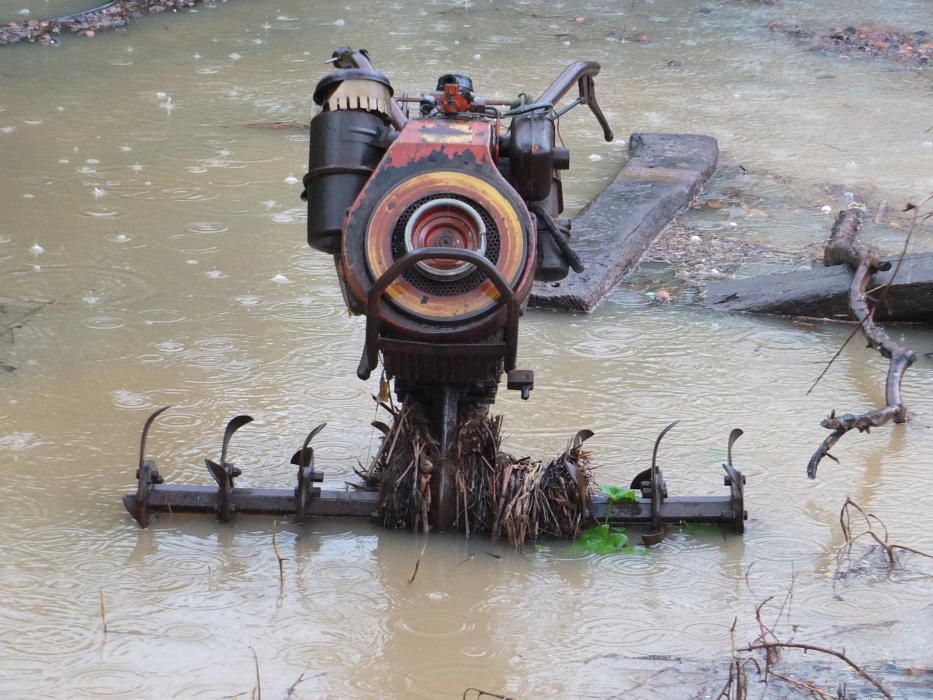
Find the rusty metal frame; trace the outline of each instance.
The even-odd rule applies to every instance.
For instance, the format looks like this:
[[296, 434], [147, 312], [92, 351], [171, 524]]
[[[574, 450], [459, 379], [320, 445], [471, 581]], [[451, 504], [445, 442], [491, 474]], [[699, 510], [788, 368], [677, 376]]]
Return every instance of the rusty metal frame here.
[[[209, 462], [208, 470], [216, 483], [211, 485], [164, 484], [154, 461], [145, 459], [145, 451], [148, 434], [156, 418], [170, 407], [166, 406], [153, 412], [146, 420], [141, 438], [139, 460], [136, 473], [137, 491], [123, 497], [124, 506], [142, 528], [149, 526], [152, 511], [166, 511], [172, 513], [214, 513], [223, 522], [229, 522], [235, 514], [293, 515], [297, 522], [305, 522], [312, 517], [378, 517], [380, 495], [374, 490], [340, 490], [319, 488], [315, 484], [323, 482], [324, 474], [315, 469], [312, 441], [327, 424], [323, 423], [312, 429], [290, 462], [298, 467], [297, 488], [280, 489], [235, 487], [232, 480], [242, 473], [225, 459], [233, 433], [253, 420], [247, 415], [235, 416], [226, 426], [222, 443], [220, 464]], [[643, 495], [638, 500], [613, 503], [604, 493], [591, 494], [589, 498], [589, 518], [617, 524], [647, 524], [658, 528], [660, 523], [703, 522], [731, 525], [734, 531], [741, 533], [747, 516], [744, 507], [744, 476], [732, 466], [732, 447], [743, 431], [736, 429], [730, 434], [726, 470], [726, 485], [730, 487], [729, 496], [685, 497], [667, 498], [661, 475], [653, 460], [652, 467], [636, 477], [636, 481], [649, 478], [662, 489], [648, 489], [648, 483], [642, 485]], [[673, 427], [674, 423], [664, 430], [656, 443]]]
[[379, 334], [381, 327], [379, 312], [382, 296], [390, 285], [421, 261], [427, 259], [455, 260], [468, 262], [479, 268], [495, 286], [506, 306], [507, 314], [505, 329], [505, 372], [515, 369], [518, 341], [518, 323], [521, 310], [520, 305], [512, 289], [492, 262], [483, 256], [473, 251], [434, 247], [429, 247], [416, 250], [399, 258], [375, 282], [368, 293], [366, 308], [366, 330], [363, 352], [357, 371], [357, 376], [366, 381], [378, 364]]

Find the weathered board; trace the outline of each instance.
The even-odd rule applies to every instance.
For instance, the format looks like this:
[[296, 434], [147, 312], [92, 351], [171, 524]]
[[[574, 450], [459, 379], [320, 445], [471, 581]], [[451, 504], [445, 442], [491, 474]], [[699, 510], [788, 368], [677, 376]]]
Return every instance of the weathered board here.
[[[778, 274], [719, 282], [708, 287], [702, 304], [711, 309], [734, 312], [745, 312], [789, 316], [849, 319], [848, 293], [852, 275], [846, 264]], [[893, 286], [884, 303], [875, 313], [876, 320], [933, 323], [933, 253], [906, 256]], [[893, 270], [875, 274], [875, 282], [880, 285], [890, 281]], [[896, 265], [897, 258], [886, 258]]]
[[718, 158], [718, 145], [714, 138], [700, 135], [635, 133], [630, 137], [629, 148], [630, 158], [613, 182], [574, 219], [571, 243], [586, 265], [583, 273], [571, 275], [558, 283], [535, 283], [530, 303], [531, 307], [590, 312], [594, 310], [639, 260], [657, 236], [677, 214], [687, 206], [715, 169]]

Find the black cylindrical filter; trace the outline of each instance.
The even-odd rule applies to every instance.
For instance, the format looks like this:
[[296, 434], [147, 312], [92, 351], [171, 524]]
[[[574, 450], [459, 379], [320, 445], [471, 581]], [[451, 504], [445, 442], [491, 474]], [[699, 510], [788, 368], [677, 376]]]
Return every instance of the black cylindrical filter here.
[[309, 170], [304, 182], [308, 200], [308, 242], [311, 247], [330, 254], [340, 253], [343, 222], [346, 211], [352, 204], [386, 151], [383, 142], [385, 122], [379, 114], [358, 110], [322, 111], [311, 120], [310, 131]]

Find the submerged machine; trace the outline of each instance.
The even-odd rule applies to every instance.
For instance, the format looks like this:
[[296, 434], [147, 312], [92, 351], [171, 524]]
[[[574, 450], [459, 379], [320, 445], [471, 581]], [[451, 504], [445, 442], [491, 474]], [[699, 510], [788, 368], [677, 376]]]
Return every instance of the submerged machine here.
[[[576, 106], [585, 105], [595, 116], [607, 141], [614, 136], [597, 102], [594, 79], [601, 67], [592, 61], [574, 61], [535, 99], [523, 94], [512, 100], [484, 99], [475, 92], [472, 78], [456, 72], [441, 75], [434, 90], [415, 97], [397, 96], [387, 76], [375, 70], [366, 51], [340, 47], [329, 60], [335, 68], [318, 83], [312, 98], [320, 110], [310, 123], [309, 170], [304, 180], [308, 211], [308, 243], [333, 258], [344, 301], [351, 314], [365, 316], [366, 332], [357, 377], [367, 380], [380, 364], [400, 401], [422, 405], [439, 445], [439, 462], [430, 478], [432, 529], [449, 530], [456, 519], [453, 443], [460, 417], [493, 404], [503, 373], [510, 388], [527, 400], [535, 384], [533, 370], [517, 368], [519, 324], [534, 281], [556, 281], [584, 268], [570, 244], [570, 221], [563, 218], [562, 172], [570, 167], [570, 151], [559, 144], [558, 119]], [[289, 513], [302, 520], [314, 515], [370, 516], [380, 508], [378, 493], [367, 491], [330, 491], [317, 486], [324, 476], [315, 469], [311, 441], [322, 425], [310, 433], [291, 461], [298, 467], [298, 485], [295, 490], [234, 488], [240, 470], [225, 460], [232, 434], [252, 418], [238, 415], [226, 427], [219, 462], [206, 461], [217, 486], [166, 485], [145, 454], [146, 435], [159, 410], [148, 419], [141, 443], [137, 493], [123, 499], [128, 510], [144, 528], [152, 510], [215, 512], [224, 521], [234, 513]], [[617, 522], [722, 522], [741, 532], [744, 523], [743, 478], [731, 465], [731, 437], [726, 480], [729, 497], [668, 498], [662, 474], [655, 464], [635, 478], [631, 487], [641, 492], [639, 501], [614, 505], [598, 494], [591, 496], [590, 516]], [[560, 104], [574, 86], [578, 91], [565, 105]]]

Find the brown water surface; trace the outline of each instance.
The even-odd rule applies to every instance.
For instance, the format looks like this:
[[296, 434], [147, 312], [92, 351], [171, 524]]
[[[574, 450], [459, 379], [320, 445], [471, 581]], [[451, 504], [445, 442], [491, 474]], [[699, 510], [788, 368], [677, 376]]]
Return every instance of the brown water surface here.
[[[639, 130], [689, 131], [717, 136], [728, 169], [710, 185], [710, 196], [739, 191], [744, 203], [690, 215], [705, 236], [725, 234], [793, 250], [823, 239], [833, 218], [820, 210], [866, 199], [897, 207], [933, 189], [930, 77], [896, 64], [818, 56], [764, 27], [780, 19], [822, 28], [871, 20], [911, 29], [932, 29], [926, 0], [753, 3], [641, 2], [316, 3], [282, 1], [213, 3], [185, 16], [155, 16], [90, 41], [70, 37], [57, 47], [14, 46], [0, 51], [0, 363], [0, 431], [0, 693], [5, 697], [221, 698], [252, 690], [256, 650], [266, 695], [279, 698], [302, 673], [295, 697], [459, 697], [470, 685], [518, 697], [607, 697], [624, 691], [679, 658], [724, 669], [734, 617], [739, 644], [755, 637], [754, 604], [796, 582], [791, 613], [797, 639], [843, 647], [855, 659], [929, 665], [933, 623], [931, 568], [919, 560], [834, 582], [839, 509], [847, 493], [884, 519], [894, 539], [933, 552], [931, 465], [933, 458], [933, 361], [924, 356], [908, 373], [903, 392], [916, 420], [843, 439], [814, 482], [804, 476], [809, 455], [826, 433], [817, 423], [830, 409], [859, 410], [879, 404], [886, 361], [853, 342], [811, 396], [804, 392], [850, 328], [714, 315], [621, 290], [589, 318], [531, 311], [523, 320], [520, 357], [539, 377], [530, 402], [502, 396], [510, 450], [542, 456], [557, 452], [576, 428], [592, 427], [600, 482], [625, 484], [646, 465], [654, 436], [669, 420], [684, 420], [662, 445], [661, 458], [672, 494], [722, 494], [721, 463], [730, 428], [746, 430], [734, 453], [748, 480], [749, 527], [743, 539], [706, 531], [676, 531], [657, 549], [591, 557], [555, 541], [519, 554], [479, 538], [429, 537], [416, 581], [408, 580], [425, 541], [353, 521], [277, 525], [287, 582], [280, 591], [270, 518], [241, 518], [225, 527], [206, 517], [165, 516], [141, 532], [119, 504], [132, 487], [139, 428], [155, 406], [174, 404], [153, 430], [149, 450], [170, 482], [207, 483], [203, 457], [216, 457], [223, 423], [242, 411], [257, 419], [234, 438], [232, 458], [244, 467], [243, 485], [291, 485], [288, 458], [313, 423], [327, 420], [317, 457], [335, 486], [371, 454], [374, 384], [354, 379], [362, 341], [362, 320], [346, 317], [329, 258], [307, 248], [299, 181], [306, 167], [307, 133], [248, 128], [253, 122], [306, 122], [323, 59], [338, 45], [365, 46], [400, 91], [417, 92], [453, 68], [471, 72], [480, 92], [502, 96], [538, 91], [572, 59], [589, 57], [604, 64], [596, 89], [619, 140], [603, 144], [594, 118], [577, 109], [561, 121], [574, 166], [564, 188], [573, 211], [598, 192], [624, 162], [627, 133]], [[866, 238], [892, 252], [904, 232], [882, 223], [866, 229]], [[931, 331], [899, 328], [893, 332], [921, 354], [933, 351]], [[652, 697], [689, 697], [672, 679], [658, 678]], [[647, 42], [611, 40], [610, 32], [647, 34]], [[101, 591], [109, 633], [101, 631]]]

